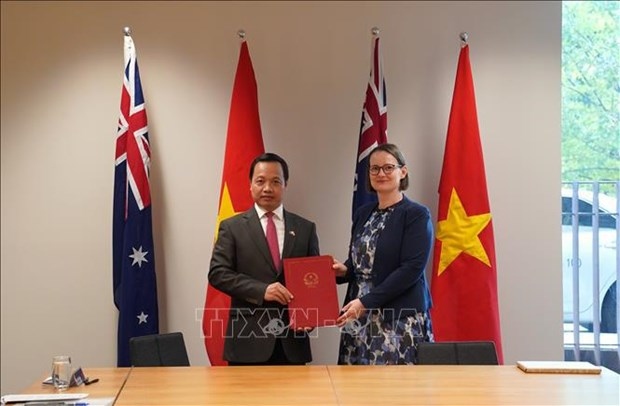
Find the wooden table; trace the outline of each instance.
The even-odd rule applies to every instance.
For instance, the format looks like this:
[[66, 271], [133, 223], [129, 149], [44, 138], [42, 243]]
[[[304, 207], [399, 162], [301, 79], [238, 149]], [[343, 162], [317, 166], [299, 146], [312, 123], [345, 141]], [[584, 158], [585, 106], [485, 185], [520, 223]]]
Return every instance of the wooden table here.
[[336, 399], [326, 366], [273, 367], [269, 366], [251, 367], [148, 367], [134, 368], [116, 404], [118, 405], [238, 405], [242, 404], [257, 405], [337, 405]]
[[[119, 406], [140, 405], [376, 405], [613, 405], [620, 405], [620, 376], [604, 367], [601, 375], [571, 374], [526, 374], [514, 366], [441, 366], [437, 365], [415, 366], [311, 366], [251, 367], [173, 367], [133, 368], [130, 373], [128, 368], [85, 368], [86, 376], [100, 379], [99, 383], [69, 389], [69, 392], [86, 392], [92, 397], [115, 397], [128, 373], [128, 378], [115, 405]], [[38, 382], [28, 387], [25, 393], [51, 393], [54, 389]]]
[[74, 387], [62, 392], [57, 392], [52, 385], [43, 384], [42, 381], [48, 376], [43, 376], [37, 381], [23, 391], [22, 393], [28, 394], [47, 393], [89, 393], [89, 398], [114, 398], [120, 390], [125, 379], [131, 368], [84, 368], [83, 370], [86, 377], [93, 379], [98, 378], [99, 381], [88, 386], [82, 385], [78, 387]]
[[515, 366], [454, 366], [422, 365], [413, 367], [409, 366], [374, 367], [370, 366], [327, 366], [334, 389], [340, 405], [521, 405], [620, 405], [620, 375], [604, 368], [601, 375], [569, 374], [540, 374], [524, 373]]

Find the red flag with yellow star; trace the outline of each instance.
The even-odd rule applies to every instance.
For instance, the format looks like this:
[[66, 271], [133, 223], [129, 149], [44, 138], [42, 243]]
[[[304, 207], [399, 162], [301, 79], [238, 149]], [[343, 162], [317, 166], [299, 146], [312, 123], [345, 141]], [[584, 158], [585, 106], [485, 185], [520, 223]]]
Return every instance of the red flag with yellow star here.
[[[233, 88], [229, 118], [218, 214], [217, 219], [215, 241], [217, 237], [217, 232], [221, 221], [238, 213], [247, 210], [254, 204], [249, 189], [249, 174], [251, 162], [264, 151], [258, 107], [257, 86], [247, 43], [242, 41], [239, 59]], [[230, 305], [230, 297], [208, 284], [202, 323], [206, 349], [211, 365], [218, 366], [228, 364], [223, 358], [224, 341]]]
[[433, 300], [432, 318], [435, 341], [494, 341], [500, 363], [503, 361], [497, 291], [497, 281], [493, 226], [488, 197], [482, 148], [480, 140], [473, 81], [469, 57], [469, 48], [466, 43], [460, 51], [446, 141], [443, 165], [439, 188], [438, 220], [434, 250], [432, 282], [431, 288]]

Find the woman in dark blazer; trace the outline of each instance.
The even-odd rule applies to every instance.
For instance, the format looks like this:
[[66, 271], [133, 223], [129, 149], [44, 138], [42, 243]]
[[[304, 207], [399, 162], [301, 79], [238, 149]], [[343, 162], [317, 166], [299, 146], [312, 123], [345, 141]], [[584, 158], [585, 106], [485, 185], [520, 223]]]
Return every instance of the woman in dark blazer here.
[[422, 341], [433, 341], [430, 314], [431, 301], [425, 271], [432, 245], [433, 231], [429, 208], [408, 199], [402, 192], [408, 188], [408, 171], [403, 155], [394, 144], [381, 144], [370, 153], [367, 187], [378, 195], [378, 203], [371, 203], [359, 208], [354, 215], [348, 260], [343, 263], [335, 261], [334, 267], [340, 283], [349, 283], [342, 313], [337, 322], [342, 329], [338, 363], [363, 365], [372, 364], [417, 364], [417, 344]]

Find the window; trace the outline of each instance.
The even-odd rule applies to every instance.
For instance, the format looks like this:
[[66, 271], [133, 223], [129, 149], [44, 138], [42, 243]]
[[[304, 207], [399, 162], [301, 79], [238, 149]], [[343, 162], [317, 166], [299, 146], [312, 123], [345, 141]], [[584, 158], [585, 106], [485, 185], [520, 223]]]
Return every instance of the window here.
[[617, 248], [620, 231], [618, 224], [618, 201], [620, 197], [620, 53], [620, 1], [564, 1], [562, 19], [562, 244], [564, 335], [565, 359], [570, 360], [585, 360], [620, 372], [618, 320], [620, 305], [617, 300], [619, 288], [617, 281], [620, 277]]

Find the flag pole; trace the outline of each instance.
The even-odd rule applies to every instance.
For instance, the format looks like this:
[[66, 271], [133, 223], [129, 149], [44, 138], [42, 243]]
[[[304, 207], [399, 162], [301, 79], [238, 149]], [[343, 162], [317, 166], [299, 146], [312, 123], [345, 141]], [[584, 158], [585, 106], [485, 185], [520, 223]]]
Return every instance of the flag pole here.
[[463, 47], [467, 45], [468, 45], [468, 33], [466, 32], [461, 32], [459, 35], [459, 37], [461, 41], [461, 46]]
[[[240, 40], [239, 55], [231, 97], [220, 191], [215, 237], [216, 241], [220, 222], [253, 207], [254, 202], [248, 191], [248, 175], [252, 161], [257, 156], [265, 152], [262, 136], [258, 106], [258, 98], [257, 85], [244, 30], [240, 29], [236, 32]], [[207, 288], [202, 324], [202, 329], [207, 355], [212, 366], [224, 366], [228, 364], [224, 357], [224, 346], [231, 305], [231, 297], [218, 290], [209, 281]]]
[[117, 353], [117, 367], [131, 366], [129, 339], [133, 337], [155, 334], [159, 334], [159, 323], [153, 235], [151, 187], [149, 178], [151, 153], [145, 104], [138, 66], [136, 50], [129, 27], [123, 27], [124, 56], [123, 81], [116, 139], [113, 212], [113, 273], [114, 303], [118, 310]]
[[353, 185], [352, 216], [361, 205], [377, 201], [375, 195], [366, 190], [364, 183], [367, 171], [369, 154], [376, 146], [387, 142], [387, 98], [383, 73], [382, 60], [379, 47], [379, 28], [375, 26], [371, 28], [371, 46], [370, 69], [361, 116]]

